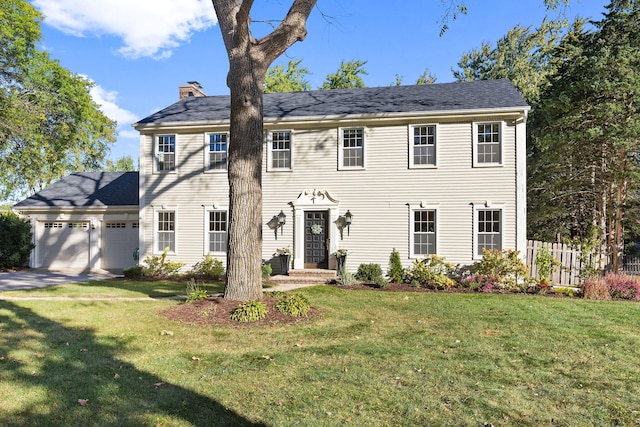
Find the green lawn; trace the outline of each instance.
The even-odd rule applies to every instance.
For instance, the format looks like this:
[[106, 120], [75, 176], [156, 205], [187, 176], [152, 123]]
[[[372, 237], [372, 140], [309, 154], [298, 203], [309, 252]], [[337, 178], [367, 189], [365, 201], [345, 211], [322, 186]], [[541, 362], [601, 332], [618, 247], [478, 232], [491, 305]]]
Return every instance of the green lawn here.
[[[606, 302], [521, 295], [419, 293], [391, 293], [316, 287], [301, 290], [324, 315], [302, 324], [261, 327], [199, 327], [176, 323], [157, 316], [158, 311], [178, 301], [68, 301], [16, 300], [0, 302], [0, 425], [6, 426], [138, 426], [209, 426], [214, 425], [301, 426], [421, 426], [425, 425], [586, 426], [635, 425], [640, 418], [640, 303]], [[90, 294], [99, 294], [104, 282], [81, 285]], [[121, 296], [132, 292], [132, 285], [123, 282]], [[89, 399], [85, 407], [77, 399]]]
[[[2, 295], [37, 297], [84, 297], [107, 298], [134, 298], [149, 297], [156, 298], [186, 295], [187, 282], [149, 281], [106, 280], [102, 281], [81, 282], [48, 287], [0, 293]], [[224, 289], [224, 283], [204, 283], [198, 279], [197, 286], [211, 294], [222, 293]]]

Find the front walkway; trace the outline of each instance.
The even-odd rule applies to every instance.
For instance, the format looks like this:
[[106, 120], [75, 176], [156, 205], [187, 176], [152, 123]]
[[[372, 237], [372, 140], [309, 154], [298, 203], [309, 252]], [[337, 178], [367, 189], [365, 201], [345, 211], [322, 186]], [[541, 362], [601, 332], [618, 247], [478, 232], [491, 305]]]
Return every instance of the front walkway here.
[[56, 285], [97, 280], [103, 280], [115, 277], [118, 275], [104, 270], [91, 272], [74, 270], [56, 271], [52, 271], [41, 269], [29, 269], [15, 272], [0, 272], [0, 292], [6, 291], [32, 289], [41, 288]]

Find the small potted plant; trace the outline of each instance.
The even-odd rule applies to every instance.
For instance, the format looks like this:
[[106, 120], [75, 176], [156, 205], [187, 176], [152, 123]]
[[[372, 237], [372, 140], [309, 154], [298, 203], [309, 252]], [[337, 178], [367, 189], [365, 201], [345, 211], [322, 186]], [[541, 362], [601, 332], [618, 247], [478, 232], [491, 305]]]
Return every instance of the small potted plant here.
[[334, 254], [336, 258], [337, 262], [337, 269], [339, 273], [340, 274], [344, 269], [346, 263], [346, 259], [348, 254], [348, 250], [346, 249], [338, 249]]
[[289, 271], [291, 252], [290, 248], [288, 247], [286, 248], [278, 248], [274, 254], [274, 256], [279, 258], [280, 260], [281, 274], [288, 275]]

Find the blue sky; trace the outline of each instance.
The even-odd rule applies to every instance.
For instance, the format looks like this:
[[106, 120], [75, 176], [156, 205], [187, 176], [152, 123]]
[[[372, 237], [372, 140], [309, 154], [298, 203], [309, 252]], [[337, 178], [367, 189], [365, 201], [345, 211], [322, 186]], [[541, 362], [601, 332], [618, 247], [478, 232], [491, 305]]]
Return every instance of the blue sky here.
[[[192, 80], [200, 82], [206, 95], [227, 95], [226, 77], [228, 63], [211, 0], [31, 0], [32, 4], [44, 14], [42, 47], [69, 70], [84, 75], [95, 83], [92, 95], [107, 115], [119, 123], [119, 136], [109, 155], [113, 160], [129, 154], [135, 161], [139, 157], [138, 136], [130, 124], [177, 101], [178, 86]], [[439, 24], [449, 0], [320, 0], [309, 20], [306, 40], [291, 47], [276, 63], [287, 63], [289, 59], [302, 59], [302, 64], [312, 72], [308, 79], [314, 89], [321, 85], [327, 74], [335, 72], [342, 60], [358, 59], [367, 61], [364, 80], [367, 86], [386, 86], [395, 82], [396, 74], [402, 76], [404, 84], [412, 84], [427, 68], [441, 83], [454, 81], [451, 71], [465, 52], [480, 46], [482, 41], [493, 43], [515, 25], [538, 26], [545, 16], [557, 18], [557, 12], [545, 10], [542, 0], [489, 0], [481, 1], [467, 0], [468, 14], [450, 23], [448, 31], [440, 38]], [[269, 22], [283, 18], [291, 0], [256, 0], [252, 17], [256, 22], [253, 28], [255, 36], [271, 30]], [[573, 0], [563, 11], [570, 18], [578, 16], [599, 20], [608, 0]]]

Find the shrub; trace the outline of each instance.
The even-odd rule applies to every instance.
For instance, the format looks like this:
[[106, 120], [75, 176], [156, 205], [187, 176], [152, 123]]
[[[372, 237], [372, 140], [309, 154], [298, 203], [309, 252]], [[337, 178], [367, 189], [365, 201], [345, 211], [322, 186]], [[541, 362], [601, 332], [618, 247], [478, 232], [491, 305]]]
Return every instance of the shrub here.
[[208, 296], [208, 292], [200, 287], [197, 282], [193, 278], [188, 283], [186, 288], [187, 296], [186, 302], [188, 303], [196, 301], [202, 299], [206, 299]]
[[302, 316], [306, 316], [310, 308], [310, 304], [307, 298], [301, 294], [295, 293], [285, 295], [281, 300], [277, 302], [275, 306], [281, 313], [289, 315], [293, 317]]
[[222, 261], [221, 261], [216, 258], [214, 258], [207, 254], [203, 260], [195, 264], [190, 274], [197, 278], [205, 278], [213, 280], [218, 280], [222, 277], [224, 273], [224, 269]]
[[559, 261], [554, 258], [552, 254], [547, 247], [542, 247], [536, 252], [535, 262], [537, 267], [538, 277], [541, 283], [543, 283], [547, 285], [551, 284], [551, 278], [554, 272], [561, 264]]
[[168, 248], [165, 248], [162, 255], [158, 256], [148, 256], [144, 261], [147, 267], [143, 267], [143, 275], [153, 277], [161, 278], [176, 275], [184, 263], [178, 262], [167, 261], [166, 258], [168, 252]]
[[341, 286], [350, 286], [356, 283], [357, 281], [353, 275], [353, 274], [348, 271], [341, 271], [336, 280], [336, 283]]
[[263, 263], [262, 266], [262, 280], [268, 280], [271, 276], [272, 272], [272, 268], [271, 264], [267, 263]]
[[598, 300], [607, 300], [611, 299], [610, 289], [609, 285], [604, 277], [597, 277], [593, 276], [586, 279], [583, 284], [583, 296], [585, 299]]
[[609, 291], [612, 298], [616, 298], [632, 300], [636, 301], [640, 300], [640, 286], [638, 282], [638, 279], [633, 276], [622, 274], [608, 274], [605, 278], [609, 287]]
[[375, 279], [374, 284], [375, 282], [376, 287], [381, 288], [386, 288], [389, 284], [389, 283], [383, 276], [379, 276]]
[[19, 216], [12, 212], [0, 213], [0, 268], [15, 268], [26, 267], [28, 264], [31, 250], [33, 249], [31, 227], [30, 223], [26, 220], [21, 219]]
[[365, 282], [371, 283], [375, 283], [377, 278], [382, 276], [381, 266], [378, 264], [371, 263], [373, 264], [360, 264], [356, 273], [355, 278], [360, 281]]
[[600, 238], [598, 228], [592, 225], [588, 230], [586, 235], [587, 236], [579, 240], [574, 240], [572, 243], [580, 249], [578, 259], [582, 267], [579, 276], [584, 279], [599, 276], [602, 270], [603, 258], [602, 254], [603, 242]]
[[404, 268], [403, 268], [399, 252], [394, 248], [393, 249], [389, 257], [389, 264], [387, 272], [387, 276], [389, 277], [389, 281], [393, 283], [400, 283], [403, 281], [404, 273]]
[[124, 277], [130, 279], [138, 279], [143, 277], [143, 268], [140, 266], [134, 266], [123, 269], [123, 273]]
[[454, 265], [445, 261], [445, 258], [434, 255], [428, 255], [423, 259], [419, 260], [415, 260], [411, 267], [407, 270], [405, 280], [413, 285], [414, 281], [418, 283], [422, 286], [432, 289], [447, 289], [453, 286], [455, 283], [448, 275], [452, 273], [454, 269]]
[[490, 276], [497, 281], [500, 286], [509, 290], [517, 290], [521, 291], [526, 290], [531, 279], [527, 272], [527, 268], [525, 263], [519, 256], [519, 251], [513, 250], [483, 250], [483, 255], [482, 259], [474, 264], [474, 272], [483, 276]]
[[266, 317], [267, 311], [266, 305], [260, 301], [251, 300], [244, 303], [239, 306], [232, 311], [231, 315], [231, 319], [241, 322], [251, 322], [260, 320]]

